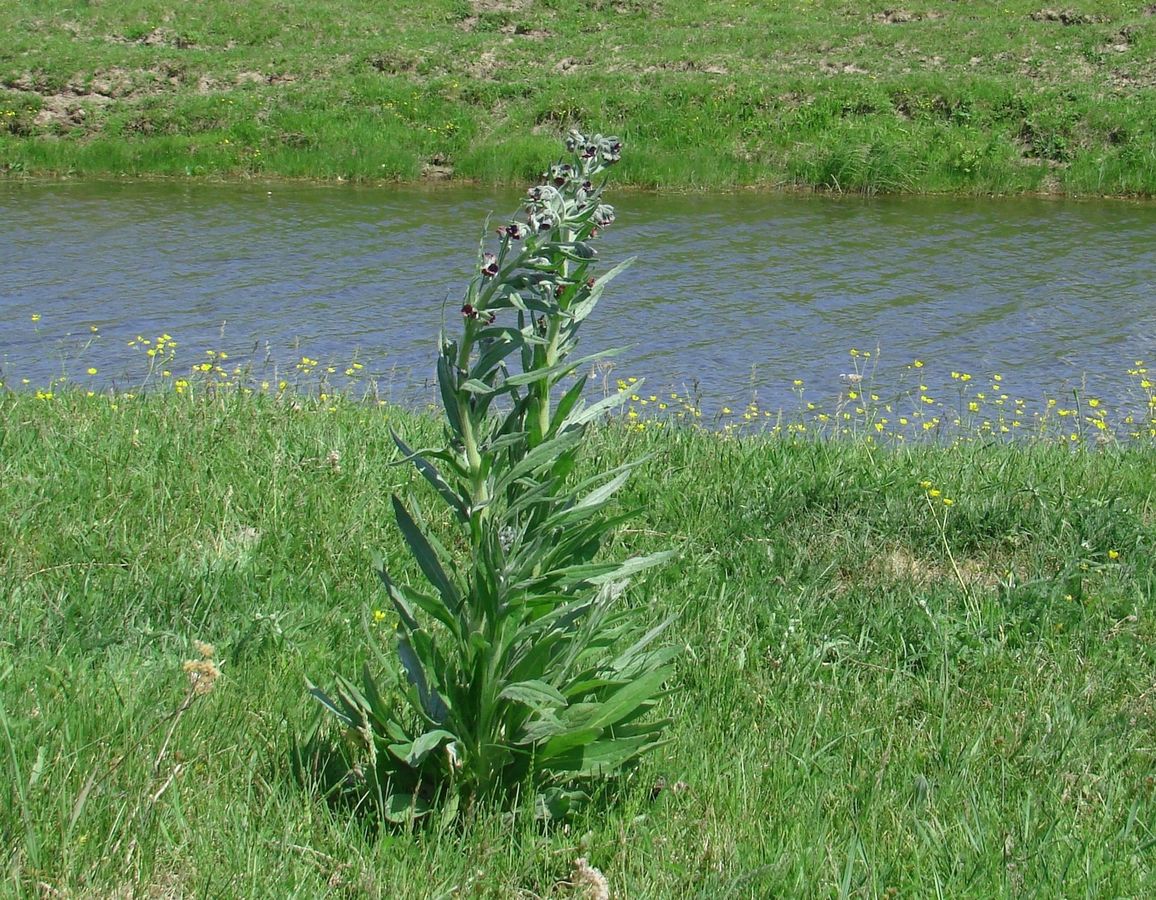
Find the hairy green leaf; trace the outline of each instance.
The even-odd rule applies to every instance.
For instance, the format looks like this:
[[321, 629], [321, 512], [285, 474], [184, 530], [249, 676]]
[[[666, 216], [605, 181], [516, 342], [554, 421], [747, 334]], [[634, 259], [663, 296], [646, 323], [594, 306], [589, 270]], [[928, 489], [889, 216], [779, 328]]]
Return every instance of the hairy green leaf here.
[[391, 428], [391, 435], [395, 443], [407, 461], [412, 462], [418, 470], [443, 498], [461, 521], [468, 521], [467, 499], [462, 497], [444, 478], [439, 471], [426, 457], [425, 453], [413, 451], [396, 432]]
[[456, 614], [461, 604], [461, 593], [443, 568], [438, 556], [443, 558], [448, 554], [436, 552], [434, 543], [426, 537], [418, 527], [405, 506], [395, 494], [392, 499], [395, 516], [404, 538], [424, 574], [439, 592], [452, 613]]
[[552, 686], [540, 680], [528, 680], [508, 685], [498, 693], [500, 698], [516, 701], [536, 710], [546, 708], [560, 707], [568, 704], [565, 696]]

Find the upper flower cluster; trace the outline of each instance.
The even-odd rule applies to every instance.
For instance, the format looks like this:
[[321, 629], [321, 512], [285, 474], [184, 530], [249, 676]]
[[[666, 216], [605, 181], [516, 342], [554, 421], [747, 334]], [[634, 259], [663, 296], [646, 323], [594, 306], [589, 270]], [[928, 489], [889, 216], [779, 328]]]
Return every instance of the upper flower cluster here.
[[[572, 157], [570, 161], [559, 161], [542, 174], [540, 183], [529, 188], [523, 202], [524, 221], [512, 221], [497, 228], [496, 232], [502, 244], [498, 253], [485, 252], [480, 259], [479, 268], [483, 280], [492, 281], [502, 273], [507, 263], [506, 251], [510, 244], [537, 237], [544, 241], [585, 242], [616, 220], [613, 206], [600, 202], [602, 184], [596, 182], [597, 176], [621, 159], [622, 143], [617, 137], [599, 135], [587, 136], [576, 130], [571, 130], [564, 144]], [[470, 319], [482, 310], [471, 304], [469, 312], [463, 311]], [[537, 262], [537, 257], [532, 253], [528, 258], [519, 257], [520, 263]]]
[[582, 160], [596, 160], [606, 167], [620, 161], [622, 145], [618, 138], [610, 136], [594, 135], [588, 139], [577, 130], [571, 130], [566, 140], [567, 151], [577, 154]]

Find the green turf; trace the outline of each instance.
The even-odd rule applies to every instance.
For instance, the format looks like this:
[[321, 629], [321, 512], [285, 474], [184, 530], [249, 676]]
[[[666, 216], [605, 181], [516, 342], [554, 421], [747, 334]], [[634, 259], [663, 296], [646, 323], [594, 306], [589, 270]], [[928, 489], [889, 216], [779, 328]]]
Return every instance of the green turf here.
[[80, 4], [0, 0], [6, 35], [0, 46], [0, 167], [13, 174], [38, 174], [411, 180], [446, 177], [520, 183], [535, 175], [569, 126], [621, 134], [630, 147], [617, 181], [667, 189], [808, 188], [843, 191], [1152, 195], [1156, 186], [1156, 13], [1144, 0], [1082, 0], [1050, 10], [1034, 0], [959, 3], [912, 0], [902, 6], [826, 0], [748, 4], [710, 0], [467, 0], [278, 3], [213, 0], [178, 6], [130, 0]]
[[[632, 600], [677, 616], [671, 639], [682, 646], [670, 744], [576, 823], [545, 831], [525, 813], [477, 812], [456, 830], [380, 834], [301, 791], [290, 774], [286, 748], [314, 714], [303, 684], [356, 674], [371, 641], [388, 641], [373, 611], [388, 608], [370, 561], [381, 550], [404, 577], [416, 577], [387, 511], [391, 490], [422, 487], [407, 467], [391, 467], [391, 426], [418, 443], [438, 440], [435, 420], [374, 404], [190, 390], [128, 399], [65, 389], [46, 401], [26, 392], [0, 396], [0, 848], [2, 895], [30, 896], [575, 897], [565, 883], [578, 856], [604, 871], [615, 896], [1148, 896], [1156, 885], [1156, 666], [1153, 451], [1149, 442], [1074, 449], [1054, 440], [881, 447], [864, 440], [733, 436], [681, 426], [640, 430], [627, 418], [599, 427], [585, 457], [595, 467], [650, 453], [623, 500], [645, 511], [619, 539], [633, 551], [675, 547], [679, 558], [641, 583]], [[214, 643], [222, 677], [182, 712], [195, 639]]]

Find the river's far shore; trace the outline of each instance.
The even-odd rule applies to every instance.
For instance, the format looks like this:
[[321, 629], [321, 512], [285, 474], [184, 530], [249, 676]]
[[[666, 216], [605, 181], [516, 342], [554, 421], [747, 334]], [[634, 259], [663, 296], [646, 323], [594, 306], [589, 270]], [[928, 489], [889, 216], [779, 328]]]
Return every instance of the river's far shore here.
[[214, 0], [162, 16], [130, 0], [53, 14], [0, 0], [12, 37], [0, 53], [0, 171], [15, 175], [318, 179], [322, 181], [523, 183], [536, 177], [569, 126], [618, 133], [631, 148], [615, 178], [619, 184], [659, 190], [813, 190], [862, 193], [926, 193], [1149, 197], [1156, 194], [1156, 14], [1143, 2], [1080, 2], [1055, 11], [1024, 0], [993, 4], [938, 4], [924, 0], [880, 10], [821, 0], [790, 7], [617, 0], [573, 7], [549, 2], [400, 2], [385, 20], [374, 4], [305, 5], [288, 17], [266, 1], [237, 7]]
[[[102, 184], [244, 185], [249, 187], [338, 188], [400, 189], [436, 193], [467, 189], [517, 189], [540, 182], [542, 173], [529, 171], [521, 178], [486, 179], [459, 175], [432, 178], [421, 174], [415, 177], [367, 178], [314, 175], [281, 175], [265, 171], [259, 173], [223, 171], [214, 173], [104, 172], [80, 173], [73, 167], [64, 170], [48, 169], [22, 170], [17, 167], [0, 173], [0, 181], [14, 185], [56, 184], [74, 182]], [[1055, 182], [1032, 189], [986, 190], [977, 188], [969, 190], [839, 191], [820, 185], [780, 182], [729, 183], [715, 185], [693, 184], [657, 184], [616, 180], [613, 186], [617, 194], [694, 196], [775, 195], [840, 198], [847, 199], [880, 197], [909, 198], [951, 198], [1006, 200], [1025, 199], [1062, 202], [1100, 202], [1148, 205], [1156, 202], [1156, 192], [1118, 193], [1069, 192]], [[554, 140], [551, 149], [557, 150], [558, 140]]]

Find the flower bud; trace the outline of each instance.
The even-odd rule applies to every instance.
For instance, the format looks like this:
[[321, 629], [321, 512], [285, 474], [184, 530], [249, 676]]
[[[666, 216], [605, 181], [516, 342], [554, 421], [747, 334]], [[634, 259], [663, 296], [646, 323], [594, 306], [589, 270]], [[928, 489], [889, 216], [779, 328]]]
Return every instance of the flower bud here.
[[607, 204], [600, 204], [594, 211], [592, 215], [592, 220], [596, 226], [603, 227], [610, 225], [615, 221], [615, 213], [613, 207]]

